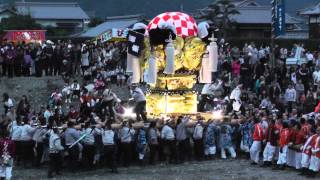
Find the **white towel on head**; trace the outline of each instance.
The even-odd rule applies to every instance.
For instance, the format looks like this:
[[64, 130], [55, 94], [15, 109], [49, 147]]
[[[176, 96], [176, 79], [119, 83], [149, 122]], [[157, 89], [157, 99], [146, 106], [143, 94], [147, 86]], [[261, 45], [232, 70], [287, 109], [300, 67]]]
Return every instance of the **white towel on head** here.
[[198, 35], [200, 38], [204, 38], [209, 35], [208, 28], [210, 27], [208, 23], [205, 21], [198, 24]]
[[145, 29], [148, 27], [143, 23], [139, 22], [139, 23], [134, 24], [132, 29], [135, 30], [141, 29]]
[[161, 22], [158, 24], [158, 28], [161, 29], [169, 29], [173, 31], [175, 35], [176, 33], [176, 28], [173, 24], [166, 22]]

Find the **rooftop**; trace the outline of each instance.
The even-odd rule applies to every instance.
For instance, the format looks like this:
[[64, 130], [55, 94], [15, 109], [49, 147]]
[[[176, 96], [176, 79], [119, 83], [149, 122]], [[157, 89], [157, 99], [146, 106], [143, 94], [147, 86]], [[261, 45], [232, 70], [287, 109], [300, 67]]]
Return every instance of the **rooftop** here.
[[[233, 0], [232, 2], [235, 6], [236, 10], [238, 10], [240, 14], [236, 14], [231, 16], [230, 19], [231, 19], [237, 23], [242, 24], [271, 24], [271, 19], [272, 21], [271, 14], [271, 5], [269, 6], [265, 6], [261, 5], [254, 0]], [[286, 24], [298, 24], [302, 23], [302, 20], [294, 17], [288, 14], [286, 14]], [[200, 10], [200, 14], [205, 14], [209, 7], [206, 7]]]
[[307, 8], [304, 9], [299, 12], [301, 15], [319, 15], [320, 13], [320, 1], [319, 3], [311, 7]]
[[[237, 8], [240, 14], [232, 15], [230, 18], [236, 22], [238, 23], [245, 24], [270, 24], [272, 19], [271, 16], [271, 6], [258, 6], [256, 7], [241, 7]], [[288, 14], [286, 14], [286, 24], [293, 24], [300, 23], [302, 22]]]
[[115, 20], [107, 21], [95, 27], [91, 28], [85, 32], [80, 35], [80, 37], [92, 38], [97, 37], [102, 34], [108, 30], [115, 28], [116, 29], [125, 29], [134, 24], [140, 21], [136, 20], [128, 19], [126, 20]]
[[19, 14], [30, 14], [33, 18], [38, 19], [86, 19], [90, 19], [89, 17], [79, 5], [78, 3], [68, 2], [67, 3], [63, 2], [16, 2], [15, 5], [16, 9]]

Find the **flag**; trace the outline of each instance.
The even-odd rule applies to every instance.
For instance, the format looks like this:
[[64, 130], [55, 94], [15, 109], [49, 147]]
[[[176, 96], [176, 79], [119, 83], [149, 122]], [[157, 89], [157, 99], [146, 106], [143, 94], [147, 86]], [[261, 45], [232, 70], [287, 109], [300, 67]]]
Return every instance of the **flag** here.
[[144, 45], [144, 35], [138, 32], [130, 30], [128, 33], [128, 53], [130, 53], [130, 54], [138, 57], [139, 56], [140, 56], [142, 49], [143, 51]]

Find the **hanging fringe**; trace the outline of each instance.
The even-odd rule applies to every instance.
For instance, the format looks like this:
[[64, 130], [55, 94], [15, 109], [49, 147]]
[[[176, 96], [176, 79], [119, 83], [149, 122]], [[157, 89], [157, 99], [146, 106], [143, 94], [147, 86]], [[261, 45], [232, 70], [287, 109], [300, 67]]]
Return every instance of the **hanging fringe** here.
[[217, 72], [218, 70], [218, 47], [216, 42], [215, 42], [216, 40], [212, 34], [212, 38], [210, 38], [211, 42], [209, 46], [208, 45], [209, 56], [209, 60], [212, 73], [213, 72]]
[[205, 83], [205, 84], [213, 82], [212, 81], [212, 71], [210, 65], [209, 56], [208, 54], [204, 54], [202, 58], [201, 67], [199, 74], [199, 83]]
[[140, 62], [138, 57], [134, 56], [132, 56], [132, 83], [140, 83], [141, 75]]
[[174, 74], [175, 70], [174, 63], [174, 55], [175, 51], [172, 41], [173, 43], [172, 39], [171, 34], [168, 41], [167, 41], [168, 43], [165, 49], [166, 59], [166, 66], [164, 72], [166, 74]]
[[156, 59], [152, 51], [150, 58], [149, 59], [148, 77], [148, 83], [151, 84], [155, 84], [157, 80], [157, 72]]

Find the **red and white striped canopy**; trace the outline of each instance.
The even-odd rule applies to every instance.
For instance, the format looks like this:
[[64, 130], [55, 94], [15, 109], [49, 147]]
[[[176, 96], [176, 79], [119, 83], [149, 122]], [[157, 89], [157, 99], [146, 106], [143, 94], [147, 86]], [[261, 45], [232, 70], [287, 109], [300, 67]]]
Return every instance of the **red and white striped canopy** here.
[[167, 12], [159, 15], [152, 19], [148, 25], [147, 30], [150, 31], [150, 30], [158, 28], [158, 25], [162, 23], [168, 23], [176, 28], [176, 35], [182, 37], [197, 36], [198, 29], [197, 26], [196, 21], [190, 16], [184, 13], [178, 12]]

